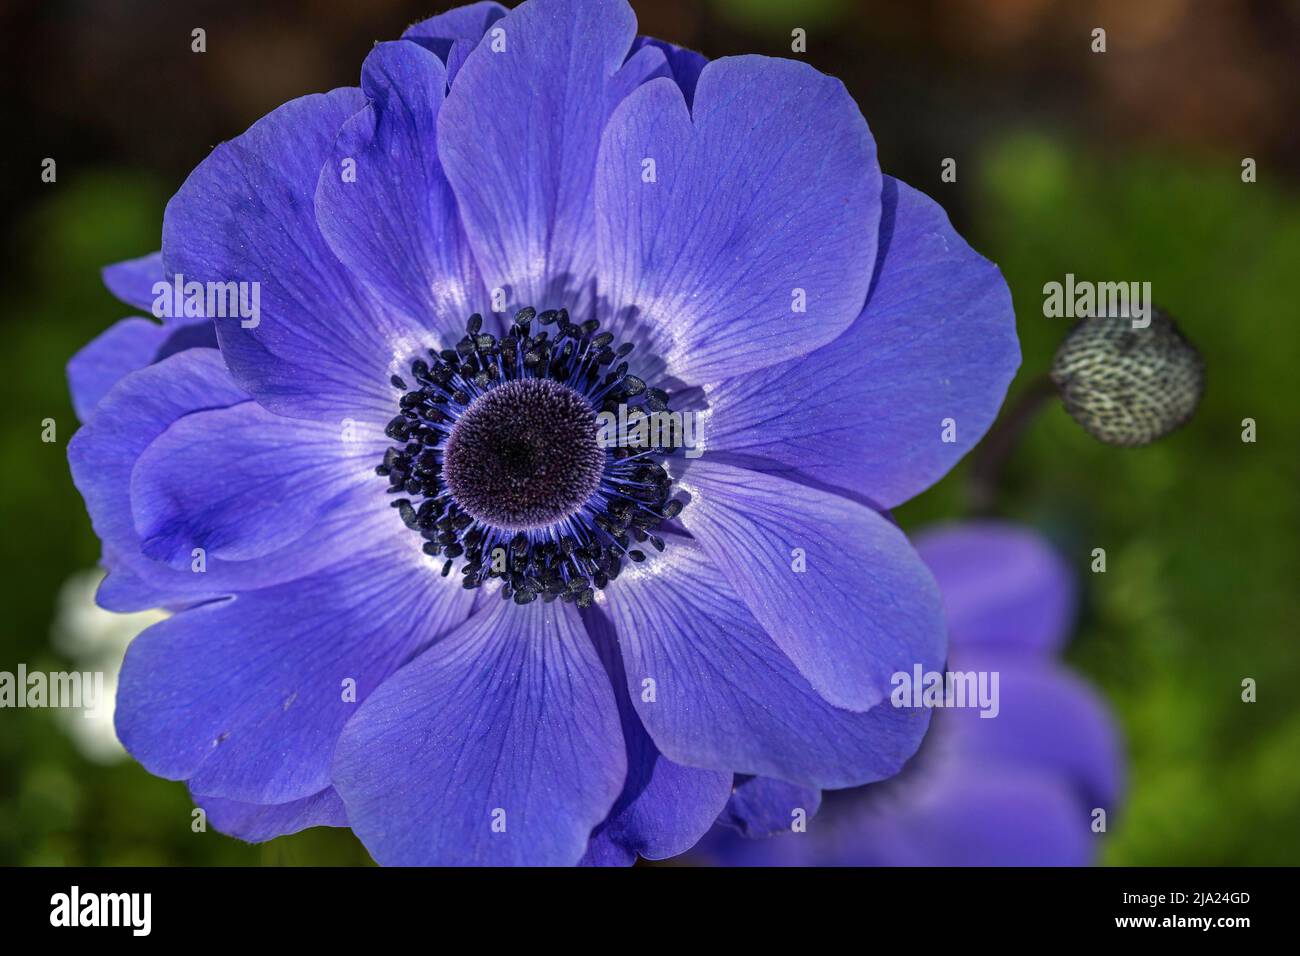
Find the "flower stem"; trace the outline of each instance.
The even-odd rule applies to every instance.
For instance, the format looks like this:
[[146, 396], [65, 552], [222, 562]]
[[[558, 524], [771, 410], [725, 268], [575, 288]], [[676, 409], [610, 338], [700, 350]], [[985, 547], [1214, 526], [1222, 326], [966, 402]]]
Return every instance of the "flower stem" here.
[[1049, 400], [1058, 393], [1049, 373], [1043, 372], [1032, 380], [1005, 414], [1000, 417], [977, 447], [967, 481], [966, 492], [969, 507], [975, 514], [987, 514], [993, 511], [997, 495], [998, 486], [1005, 464], [1027, 427]]

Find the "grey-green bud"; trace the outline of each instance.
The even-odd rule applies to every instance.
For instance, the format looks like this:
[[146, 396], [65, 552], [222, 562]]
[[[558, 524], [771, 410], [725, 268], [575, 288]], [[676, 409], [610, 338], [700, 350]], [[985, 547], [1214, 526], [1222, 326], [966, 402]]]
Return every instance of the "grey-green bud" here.
[[1130, 447], [1146, 445], [1173, 431], [1191, 418], [1203, 394], [1205, 378], [1204, 361], [1195, 346], [1183, 336], [1170, 316], [1154, 308], [1148, 328], [1134, 328], [1129, 318], [1089, 318], [1077, 324], [1061, 342], [1050, 372], [1070, 415], [1092, 436], [1108, 444]]

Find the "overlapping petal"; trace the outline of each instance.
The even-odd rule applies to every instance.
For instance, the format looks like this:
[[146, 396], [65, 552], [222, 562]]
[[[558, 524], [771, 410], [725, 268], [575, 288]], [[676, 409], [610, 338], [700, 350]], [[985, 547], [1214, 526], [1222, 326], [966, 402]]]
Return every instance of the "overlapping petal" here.
[[374, 468], [389, 443], [378, 427], [344, 426], [278, 417], [255, 403], [245, 402], [231, 407], [195, 411], [173, 422], [145, 448], [131, 470], [130, 497], [133, 519], [143, 553], [151, 559], [183, 570], [191, 566], [194, 548], [203, 548], [207, 557], [227, 561], [248, 561], [282, 550], [314, 531], [325, 521], [348, 517], [349, 548], [364, 543], [393, 522], [384, 520], [389, 509]]
[[888, 696], [893, 675], [921, 664], [925, 670], [938, 669], [945, 655], [945, 628], [938, 590], [930, 574], [899, 529], [874, 510], [831, 493], [773, 476], [712, 462], [707, 455], [688, 464], [678, 483], [691, 497], [680, 518], [763, 629], [819, 694], [836, 706], [868, 711]]
[[347, 807], [351, 826], [380, 864], [573, 865], [584, 855], [591, 830], [605, 818], [622, 789], [627, 767], [617, 707], [607, 675], [575, 609], [564, 603], [519, 605], [498, 601], [494, 608], [479, 613], [384, 683], [350, 722], [340, 739], [332, 778]]
[[874, 282], [865, 307], [842, 336], [802, 358], [727, 381], [709, 391], [706, 442], [710, 453], [724, 452], [754, 468], [832, 487], [890, 508], [914, 496], [946, 473], [983, 435], [995, 417], [1020, 360], [1010, 293], [997, 268], [969, 247], [953, 229], [941, 207], [919, 191], [886, 176]]
[[487, 31], [509, 11], [502, 5], [491, 0], [476, 2], [457, 7], [415, 23], [403, 32], [402, 39], [416, 43], [435, 53], [444, 64], [448, 63], [451, 51], [458, 42], [477, 44]]
[[459, 222], [455, 200], [437, 157], [436, 122], [446, 86], [445, 68], [437, 57], [419, 44], [398, 41], [380, 44], [371, 51], [362, 68], [362, 88], [370, 102], [343, 125], [329, 159], [321, 170], [315, 196], [317, 222], [331, 249], [373, 295], [434, 330], [439, 347], [452, 348], [463, 334], [465, 319], [473, 312], [488, 312], [486, 294]]
[[[846, 787], [880, 779], [895, 773], [916, 750], [928, 724], [928, 713], [921, 709], [895, 708], [888, 700], [864, 712], [844, 710], [827, 703], [793, 665], [738, 596], [730, 583], [693, 541], [674, 537], [667, 551], [654, 564], [636, 565], [624, 572], [602, 602], [618, 634], [625, 662], [628, 690], [640, 719], [660, 750], [671, 759], [687, 765], [773, 777], [809, 787]], [[801, 614], [786, 603], [786, 613], [796, 618]]]
[[79, 420], [88, 421], [100, 401], [123, 376], [151, 363], [169, 333], [161, 324], [142, 318], [126, 318], [116, 323], [77, 352], [68, 363], [67, 376], [75, 411]]
[[865, 302], [877, 245], [881, 182], [872, 136], [844, 85], [797, 61], [745, 56], [712, 61], [700, 73], [691, 110], [675, 81], [655, 80], [635, 90], [611, 117], [602, 142], [596, 176], [596, 234], [601, 296], [620, 323], [666, 361], [669, 375], [697, 386], [776, 364], [828, 343], [848, 327]]
[[[133, 483], [147, 480], [135, 470], [147, 450], [187, 416], [249, 404], [248, 395], [234, 383], [216, 349], [189, 349], [126, 376], [100, 403], [91, 421], [73, 436], [68, 453], [73, 476], [108, 558], [109, 577], [101, 590], [116, 610], [142, 610], [161, 605], [180, 606], [303, 576], [356, 547], [357, 536], [375, 524], [358, 518], [377, 515], [378, 524], [398, 522], [395, 512], [386, 515], [382, 495], [355, 503], [360, 510], [337, 508], [324, 519], [309, 526], [299, 538], [255, 560], [236, 560], [192, 554], [184, 569], [146, 557], [132, 499]], [[219, 459], [213, 451], [222, 436], [206, 434], [183, 453], [195, 472], [174, 475], [177, 484], [206, 481], [212, 475], [238, 476], [241, 451], [227, 446], [230, 455]], [[268, 437], [283, 437], [287, 455], [297, 433], [292, 422], [267, 416]], [[206, 533], [181, 512], [173, 512], [176, 521], [196, 537]], [[251, 525], [244, 530], [255, 536], [261, 529]], [[236, 497], [246, 486], [227, 489]]]
[[724, 812], [719, 815], [718, 823], [733, 828], [746, 837], [759, 838], [786, 832], [802, 832], [821, 806], [822, 795], [819, 789], [799, 786], [767, 777], [738, 777]]
[[121, 672], [115, 722], [122, 744], [153, 774], [172, 779], [187, 779], [195, 793], [249, 803], [268, 804], [302, 800], [328, 788], [334, 746], [345, 723], [383, 682], [416, 654], [466, 619], [472, 599], [464, 590], [443, 587], [434, 563], [413, 549], [400, 531], [388, 540], [379, 541], [309, 577], [256, 590], [186, 610], [145, 631], [130, 645]]
[[153, 306], [156, 299], [155, 285], [165, 280], [161, 251], [105, 266], [101, 273], [105, 287], [121, 301], [153, 315]]
[[695, 51], [675, 45], [653, 37], [640, 36], [635, 40], [632, 50], [634, 54], [646, 46], [657, 48], [665, 57], [673, 79], [681, 89], [688, 108], [692, 105], [696, 86], [701, 72], [708, 63], [707, 58]]
[[67, 376], [75, 410], [80, 421], [88, 421], [101, 401], [123, 377], [134, 371], [190, 348], [217, 348], [215, 330], [210, 322], [175, 325], [163, 325], [141, 318], [127, 318], [116, 323], [80, 350], [68, 363]]
[[302, 799], [280, 804], [254, 804], [195, 794], [194, 800], [206, 812], [208, 822], [218, 831], [251, 843], [262, 842], [317, 826], [347, 827], [345, 807], [333, 788], [327, 788], [319, 793]]
[[726, 803], [732, 788], [732, 773], [684, 766], [664, 756], [647, 733], [628, 695], [626, 674], [614, 630], [603, 614], [591, 611], [584, 617], [613, 685], [627, 751], [627, 776], [622, 792], [608, 816], [593, 833], [584, 862], [590, 865], [630, 865], [639, 857], [653, 860], [670, 858], [686, 851], [705, 834]]
[[488, 288], [504, 290], [507, 303], [545, 308], [589, 302], [596, 265], [593, 185], [597, 152], [607, 117], [627, 93], [652, 76], [669, 74], [662, 52], [648, 47], [627, 58], [635, 35], [635, 16], [624, 0], [529, 0], [492, 25], [496, 43], [485, 39], [465, 59], [438, 118], [438, 150], [447, 176], [455, 192], [466, 231]]
[[367, 104], [360, 90], [348, 88], [294, 100], [273, 111], [236, 139], [219, 145], [193, 172], [167, 206], [163, 228], [163, 256], [167, 274], [182, 273], [188, 282], [257, 283], [258, 316], [216, 318], [219, 345], [236, 380], [265, 407], [282, 414], [338, 422], [349, 417], [381, 420], [393, 410], [389, 378], [414, 349], [428, 344], [418, 321], [370, 294], [337, 259], [316, 223], [314, 198], [319, 178], [343, 124]]

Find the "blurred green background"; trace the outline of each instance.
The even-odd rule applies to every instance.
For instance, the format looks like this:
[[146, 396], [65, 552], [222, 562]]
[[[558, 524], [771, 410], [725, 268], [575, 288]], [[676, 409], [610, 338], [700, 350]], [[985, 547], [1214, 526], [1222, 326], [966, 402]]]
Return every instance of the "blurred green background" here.
[[[635, 4], [643, 31], [719, 56], [736, 52], [788, 53], [791, 28], [808, 30], [808, 61], [845, 81], [873, 127], [884, 168], [942, 201], [964, 236], [1002, 268], [1015, 298], [1024, 362], [1012, 395], [1047, 367], [1068, 322], [1042, 317], [1042, 284], [1064, 277], [1145, 280], [1207, 358], [1209, 388], [1192, 423], [1154, 447], [1125, 451], [1095, 444], [1055, 405], [1034, 420], [1009, 460], [995, 510], [1046, 532], [1077, 567], [1086, 595], [1070, 658], [1110, 700], [1128, 743], [1130, 787], [1102, 856], [1107, 864], [1293, 864], [1300, 861], [1300, 664], [1296, 652], [1300, 547], [1298, 419], [1300, 228], [1294, 100], [1300, 10], [1295, 3], [1060, 3], [1032, 0], [877, 3], [686, 0]], [[65, 580], [96, 565], [98, 545], [67, 471], [66, 442], [76, 428], [62, 369], [76, 349], [130, 311], [100, 287], [100, 266], [156, 249], [164, 202], [211, 146], [296, 94], [352, 83], [369, 44], [446, 5], [394, 1], [363, 4], [321, 2], [123, 5], [55, 2], [0, 12], [9, 126], [26, 134], [6, 150], [4, 259], [3, 496], [0, 669], [67, 670], [78, 664], [51, 636]], [[185, 787], [151, 777], [128, 759], [90, 758], [52, 710], [0, 710], [0, 864], [304, 864], [369, 862], [347, 831], [314, 830], [257, 847], [192, 829]], [[897, 514], [908, 529], [967, 515], [966, 464]], [[190, 53], [189, 29], [207, 28], [209, 53]], [[1093, 25], [1108, 29], [1108, 53], [1087, 50]], [[40, 183], [40, 159], [58, 158], [58, 182]], [[939, 181], [942, 158], [957, 158], [958, 182]], [[1089, 553], [1106, 548], [1107, 573], [1089, 573]], [[1244, 156], [1258, 160], [1258, 183], [1240, 181]], [[1242, 678], [1258, 681], [1258, 703], [1240, 701]], [[44, 418], [58, 421], [57, 443], [39, 440]], [[1258, 422], [1258, 442], [1241, 442], [1241, 420]]]

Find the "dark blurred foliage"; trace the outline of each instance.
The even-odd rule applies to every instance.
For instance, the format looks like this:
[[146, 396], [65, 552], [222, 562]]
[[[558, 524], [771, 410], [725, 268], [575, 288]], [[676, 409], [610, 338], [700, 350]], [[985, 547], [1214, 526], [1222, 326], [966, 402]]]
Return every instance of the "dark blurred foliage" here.
[[[916, 183], [931, 180], [938, 156], [969, 157], [977, 144], [1011, 120], [1077, 129], [1088, 139], [1116, 148], [1154, 141], [1212, 153], [1231, 143], [1275, 168], [1300, 165], [1300, 124], [1295, 123], [1300, 55], [1300, 2], [1289, 0], [656, 0], [635, 3], [641, 30], [716, 56], [743, 53], [790, 55], [790, 29], [807, 30], [810, 62], [844, 80], [873, 127], [885, 168]], [[9, 0], [0, 7], [0, 51], [4, 65], [3, 109], [13, 138], [6, 153], [17, 171], [0, 181], [5, 208], [19, 208], [41, 198], [27, 174], [44, 156], [56, 156], [65, 175], [102, 163], [148, 172], [170, 191], [206, 152], [289, 98], [357, 82], [360, 61], [374, 42], [395, 37], [405, 25], [455, 4], [411, 0]], [[1089, 52], [1089, 30], [1106, 27], [1110, 47], [1104, 56]], [[198, 26], [207, 31], [207, 53], [191, 53], [190, 32]]]
[[[1043, 529], [1064, 549], [1085, 581], [1086, 599], [1072, 658], [1112, 701], [1130, 746], [1132, 785], [1105, 852], [1109, 863], [1293, 863], [1300, 860], [1300, 714], [1294, 705], [1300, 662], [1294, 651], [1300, 574], [1300, 406], [1293, 391], [1300, 353], [1296, 308], [1300, 255], [1300, 150], [1295, 91], [1300, 88], [1300, 2], [1256, 0], [797, 0], [634, 1], [642, 31], [718, 56], [748, 52], [790, 56], [791, 29], [807, 30], [809, 63], [844, 80], [871, 124], [884, 168], [936, 197], [973, 244], [1001, 266], [1014, 294], [1025, 361], [1012, 395], [1046, 367], [1067, 324], [1042, 317], [1042, 284], [1064, 276], [1146, 280], [1206, 356], [1210, 386], [1197, 418], [1165, 441], [1142, 450], [1098, 446], [1054, 406], [1033, 422], [1009, 460], [997, 510]], [[0, 6], [1, 114], [5, 122], [0, 319], [6, 340], [0, 384], [5, 532], [0, 538], [0, 670], [67, 666], [48, 638], [60, 583], [97, 560], [98, 546], [66, 470], [65, 445], [75, 427], [62, 367], [76, 349], [129, 311], [98, 285], [99, 266], [156, 249], [164, 202], [210, 148], [294, 96], [354, 83], [370, 45], [449, 5], [398, 0], [267, 2], [244, 0], [52, 0]], [[214, 833], [192, 834], [186, 791], [126, 762], [104, 768], [83, 759], [48, 711], [0, 711], [0, 863], [363, 863], [368, 858], [348, 833], [320, 830], [250, 848]], [[966, 514], [968, 463], [898, 514], [907, 528]], [[1247, 155], [1259, 161], [1259, 183], [1242, 184], [1239, 163]], [[1241, 678], [1259, 680], [1259, 703], [1240, 703]], [[1107, 548], [1107, 574], [1087, 572], [1092, 548]], [[59, 442], [39, 442], [41, 418], [58, 420]], [[1242, 418], [1258, 420], [1259, 443], [1240, 442]], [[1092, 28], [1107, 29], [1108, 53], [1089, 52]], [[58, 160], [58, 183], [40, 182], [40, 161]], [[958, 182], [940, 182], [940, 160], [957, 159]], [[207, 30], [207, 53], [190, 52], [193, 28]]]

